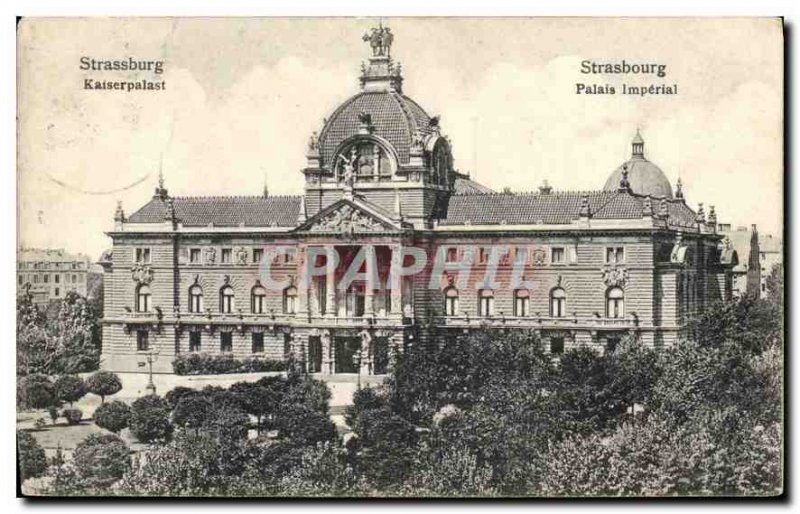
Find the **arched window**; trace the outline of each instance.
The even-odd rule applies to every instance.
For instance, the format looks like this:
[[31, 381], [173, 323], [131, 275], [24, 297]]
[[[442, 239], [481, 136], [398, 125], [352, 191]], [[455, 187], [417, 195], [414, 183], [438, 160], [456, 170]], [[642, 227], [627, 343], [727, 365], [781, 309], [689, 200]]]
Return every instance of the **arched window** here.
[[609, 318], [620, 318], [624, 317], [624, 293], [622, 289], [618, 287], [613, 287], [607, 291], [607, 307], [606, 316]]
[[265, 313], [266, 307], [266, 291], [264, 287], [260, 285], [257, 285], [253, 287], [251, 294], [251, 310], [253, 314], [261, 314]]
[[203, 291], [201, 286], [197, 285], [192, 285], [189, 290], [189, 312], [194, 313], [201, 313], [203, 310]]
[[150, 312], [151, 308], [151, 294], [149, 286], [143, 284], [137, 289], [136, 298], [136, 312]]
[[491, 317], [494, 313], [494, 292], [490, 289], [483, 289], [479, 291], [479, 315], [483, 317]]
[[458, 313], [459, 304], [458, 303], [459, 299], [458, 290], [454, 287], [448, 287], [445, 291], [445, 312], [447, 316], [456, 316]]
[[550, 313], [551, 317], [562, 317], [566, 315], [566, 294], [564, 290], [560, 288], [555, 288], [551, 291], [550, 298], [551, 302], [550, 307]]
[[220, 311], [223, 313], [233, 313], [235, 306], [235, 297], [233, 288], [230, 286], [224, 286], [220, 291]]
[[285, 289], [283, 295], [283, 310], [285, 314], [295, 314], [297, 310], [297, 289], [293, 286]]
[[518, 317], [525, 317], [529, 316], [529, 300], [530, 294], [527, 289], [519, 289], [514, 292], [514, 315]]

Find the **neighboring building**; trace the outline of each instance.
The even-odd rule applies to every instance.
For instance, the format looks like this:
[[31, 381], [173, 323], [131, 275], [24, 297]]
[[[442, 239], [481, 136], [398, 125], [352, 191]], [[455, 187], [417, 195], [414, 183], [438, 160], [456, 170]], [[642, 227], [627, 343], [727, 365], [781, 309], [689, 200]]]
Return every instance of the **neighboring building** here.
[[732, 229], [731, 224], [719, 224], [718, 231], [723, 237], [723, 245], [733, 248], [740, 256], [747, 255], [747, 259], [742, 258], [733, 269], [733, 295], [739, 298], [748, 294], [762, 298], [767, 296], [766, 282], [775, 264], [783, 262], [782, 238], [767, 234], [759, 233], [755, 224], [749, 228], [742, 226]]
[[775, 266], [783, 263], [783, 254], [782, 239], [771, 234], [759, 234], [759, 241], [760, 279], [760, 294], [761, 298], [765, 298], [768, 294], [767, 287], [767, 280]]
[[18, 291], [25, 287], [29, 287], [35, 302], [39, 304], [45, 304], [52, 300], [62, 299], [68, 291], [75, 291], [86, 297], [87, 287], [87, 276], [91, 262], [87, 256], [80, 254], [70, 254], [61, 249], [33, 249], [23, 248], [18, 251], [17, 258], [17, 283]]
[[[388, 46], [378, 41], [368, 62], [362, 67], [360, 91], [333, 111], [308, 144], [305, 196], [198, 197], [171, 197], [161, 181], [151, 200], [128, 217], [117, 207], [112, 248], [100, 260], [106, 271], [103, 366], [118, 371], [138, 371], [150, 353], [158, 353], [153, 369], [167, 373], [176, 354], [196, 351], [279, 358], [295, 352], [312, 372], [382, 374], [391, 367], [391, 355], [411, 344], [432, 344], [443, 336], [479, 327], [535, 330], [553, 354], [581, 344], [601, 349], [613, 347], [624, 335], [633, 334], [645, 345], [658, 347], [674, 343], [686, 319], [712, 300], [731, 296], [731, 268], [739, 263], [735, 251], [721, 247], [714, 209], [693, 211], [686, 203], [679, 181], [675, 193], [662, 171], [645, 158], [643, 138], [637, 133], [629, 160], [612, 173], [603, 190], [583, 192], [555, 191], [547, 185], [535, 193], [495, 193], [454, 169], [450, 141], [443, 135], [439, 120], [403, 93], [401, 67], [388, 56]], [[402, 276], [396, 270], [411, 268], [426, 259], [414, 276]], [[496, 281], [481, 279], [495, 271]]]

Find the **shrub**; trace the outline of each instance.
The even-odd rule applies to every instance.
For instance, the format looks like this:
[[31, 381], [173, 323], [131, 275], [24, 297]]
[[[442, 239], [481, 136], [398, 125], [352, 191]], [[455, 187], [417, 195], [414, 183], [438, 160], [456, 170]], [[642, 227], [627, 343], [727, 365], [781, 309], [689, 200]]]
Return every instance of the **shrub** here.
[[73, 462], [79, 477], [85, 480], [89, 487], [104, 488], [109, 486], [121, 478], [130, 467], [129, 448], [118, 436], [109, 434], [92, 434], [77, 445], [73, 455]]
[[81, 410], [74, 408], [70, 408], [63, 411], [62, 415], [66, 418], [69, 425], [78, 425], [82, 419], [83, 414]]
[[34, 426], [36, 430], [41, 430], [46, 426], [46, 422], [44, 418], [43, 417], [39, 417], [34, 421]]
[[59, 401], [69, 403], [71, 407], [74, 402], [79, 400], [87, 393], [86, 385], [83, 379], [76, 375], [64, 375], [57, 378], [54, 384], [56, 397]]
[[278, 420], [279, 435], [290, 439], [300, 445], [307, 446], [321, 442], [333, 440], [336, 436], [335, 425], [330, 421], [329, 417], [304, 405], [296, 405], [283, 410], [280, 414]]
[[304, 405], [311, 409], [324, 415], [328, 415], [329, 409], [329, 401], [331, 397], [331, 393], [324, 382], [307, 376], [303, 376], [288, 380], [288, 387], [281, 401], [281, 405], [285, 408], [295, 405]]
[[257, 358], [253, 357], [242, 360], [235, 358], [231, 355], [215, 355], [203, 353], [180, 354], [171, 364], [176, 375], [195, 375], [216, 374], [286, 371], [286, 361]]
[[122, 388], [122, 384], [119, 376], [112, 372], [100, 371], [87, 378], [86, 385], [88, 392], [95, 394], [101, 397], [101, 402], [104, 403], [105, 397], [118, 393]]
[[43, 475], [47, 467], [44, 449], [39, 444], [33, 436], [26, 432], [17, 431], [17, 451], [19, 471], [22, 480]]
[[132, 410], [129, 427], [132, 433], [140, 442], [150, 442], [164, 440], [168, 439], [174, 429], [169, 419], [170, 409], [167, 401], [156, 395], [148, 395], [135, 400], [132, 405]]
[[166, 393], [165, 398], [170, 405], [173, 410], [176, 407], [180, 399], [184, 396], [188, 394], [197, 392], [195, 389], [187, 387], [182, 386], [178, 386]]
[[47, 376], [38, 374], [32, 374], [23, 378], [21, 387], [22, 405], [34, 409], [44, 409], [53, 406], [57, 401], [54, 385]]
[[349, 427], [354, 427], [358, 418], [364, 411], [378, 409], [386, 406], [387, 402], [386, 398], [378, 393], [375, 388], [367, 387], [356, 389], [353, 395], [353, 404], [348, 406], [345, 410], [345, 421]]
[[172, 420], [175, 425], [185, 428], [199, 428], [205, 421], [213, 407], [210, 395], [193, 390], [193, 394], [184, 394], [178, 401], [172, 413]]
[[131, 408], [123, 402], [119, 401], [113, 401], [107, 404], [103, 403], [96, 410], [94, 414], [94, 420], [98, 427], [104, 428], [112, 432], [117, 433], [129, 426], [131, 414]]

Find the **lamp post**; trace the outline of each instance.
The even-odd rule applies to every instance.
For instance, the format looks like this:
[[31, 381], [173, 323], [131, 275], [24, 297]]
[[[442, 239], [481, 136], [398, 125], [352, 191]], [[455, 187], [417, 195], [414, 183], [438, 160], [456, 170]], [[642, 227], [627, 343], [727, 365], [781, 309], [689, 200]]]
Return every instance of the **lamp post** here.
[[157, 357], [158, 353], [156, 351], [155, 353], [151, 351], [147, 355], [147, 362], [149, 367], [148, 376], [148, 382], [145, 388], [149, 395], [156, 395], [156, 387], [153, 380], [153, 362], [156, 360], [153, 356]]

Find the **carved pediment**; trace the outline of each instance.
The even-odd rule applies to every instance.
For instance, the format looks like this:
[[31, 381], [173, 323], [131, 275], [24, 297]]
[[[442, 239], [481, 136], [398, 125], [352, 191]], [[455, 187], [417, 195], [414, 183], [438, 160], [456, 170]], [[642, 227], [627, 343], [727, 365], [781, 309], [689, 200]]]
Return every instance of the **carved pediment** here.
[[343, 203], [334, 209], [319, 216], [311, 220], [302, 229], [310, 232], [319, 233], [347, 234], [369, 232], [377, 232], [395, 229], [394, 227], [371, 214], [349, 203]]

